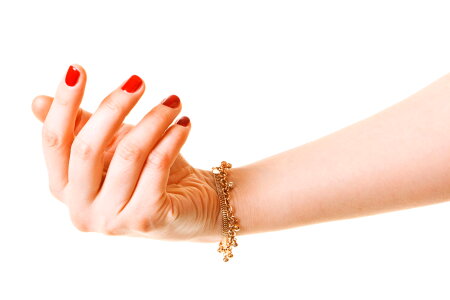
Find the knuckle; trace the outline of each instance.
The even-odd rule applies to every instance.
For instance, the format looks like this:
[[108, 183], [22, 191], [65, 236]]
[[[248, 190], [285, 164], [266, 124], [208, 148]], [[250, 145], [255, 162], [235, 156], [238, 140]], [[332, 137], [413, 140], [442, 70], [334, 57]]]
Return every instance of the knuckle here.
[[155, 169], [164, 169], [170, 166], [171, 158], [169, 154], [167, 152], [163, 152], [158, 150], [153, 150], [149, 155], [146, 161], [145, 166], [146, 168]]
[[51, 129], [46, 125], [45, 124], [42, 128], [42, 139], [45, 146], [49, 148], [56, 149], [57, 149], [63, 146], [63, 139], [62, 135]]
[[127, 141], [123, 140], [123, 141], [119, 143], [116, 150], [119, 156], [125, 160], [130, 161], [136, 161], [140, 159], [143, 155], [144, 151], [135, 142], [131, 141]]
[[137, 217], [130, 221], [129, 227], [131, 231], [136, 232], [149, 232], [151, 228], [151, 226], [149, 218], [145, 217]]
[[50, 192], [52, 195], [54, 197], [58, 199], [62, 199], [60, 197], [60, 193], [61, 193], [60, 189], [55, 186], [54, 184], [50, 183], [49, 184], [49, 188]]
[[84, 223], [80, 223], [76, 222], [78, 223], [73, 223], [76, 228], [81, 232], [90, 232], [92, 231], [88, 225]]
[[102, 106], [107, 110], [114, 113], [121, 113], [122, 109], [122, 107], [115, 97], [108, 97], [103, 101], [103, 105]]
[[75, 215], [77, 214], [71, 214], [71, 221], [75, 228], [82, 232], [92, 232], [93, 230], [91, 228], [90, 224], [85, 216]]
[[116, 221], [107, 221], [102, 230], [102, 233], [106, 235], [115, 236], [120, 234], [120, 227]]
[[54, 102], [55, 102], [62, 106], [68, 106], [68, 105], [71, 101], [70, 102], [70, 97], [65, 97], [59, 96], [61, 97], [56, 97], [54, 98]]
[[76, 138], [75, 138], [73, 143], [71, 147], [71, 155], [73, 155], [83, 160], [87, 160], [92, 157], [93, 153], [93, 150], [91, 146], [80, 138], [78, 137]]
[[167, 112], [162, 110], [157, 106], [158, 107], [155, 107], [147, 113], [146, 119], [147, 118], [152, 119], [154, 122], [159, 123], [164, 123], [168, 121], [168, 114]]

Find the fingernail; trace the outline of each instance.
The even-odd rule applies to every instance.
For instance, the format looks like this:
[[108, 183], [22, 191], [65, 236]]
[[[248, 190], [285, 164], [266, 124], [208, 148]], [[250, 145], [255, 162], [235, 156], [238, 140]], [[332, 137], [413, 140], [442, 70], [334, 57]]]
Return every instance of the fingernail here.
[[175, 95], [172, 95], [163, 100], [162, 104], [172, 108], [175, 108], [179, 106], [180, 102], [180, 101], [179, 97]]
[[68, 69], [66, 74], [65, 81], [68, 86], [75, 86], [80, 76], [80, 72], [78, 69], [71, 65]]
[[122, 90], [127, 91], [125, 92], [133, 93], [137, 91], [141, 86], [143, 82], [141, 78], [140, 77], [136, 75], [132, 75], [122, 87]]
[[190, 119], [186, 116], [184, 116], [180, 118], [177, 122], [177, 124], [181, 125], [185, 127], [187, 127], [189, 125], [190, 121]]

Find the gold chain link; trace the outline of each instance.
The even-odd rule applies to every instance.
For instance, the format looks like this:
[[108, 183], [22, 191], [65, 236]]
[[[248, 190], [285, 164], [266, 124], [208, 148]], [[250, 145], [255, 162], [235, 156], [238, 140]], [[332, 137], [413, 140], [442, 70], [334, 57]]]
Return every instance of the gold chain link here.
[[230, 204], [230, 191], [234, 186], [234, 182], [227, 182], [227, 169], [229, 169], [233, 166], [225, 161], [222, 161], [220, 167], [213, 167], [212, 171], [214, 175], [216, 187], [220, 202], [220, 206], [222, 218], [222, 235], [223, 237], [219, 244], [218, 252], [223, 253], [223, 261], [226, 262], [233, 257], [232, 251], [232, 247], [236, 247], [238, 245], [236, 241], [236, 232], [240, 230], [238, 220], [233, 214], [233, 210]]

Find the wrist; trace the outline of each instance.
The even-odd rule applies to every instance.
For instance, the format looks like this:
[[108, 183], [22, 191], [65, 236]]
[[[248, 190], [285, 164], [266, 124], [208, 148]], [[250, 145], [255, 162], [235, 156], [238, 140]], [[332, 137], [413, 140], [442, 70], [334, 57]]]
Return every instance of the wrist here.
[[[218, 196], [214, 175], [211, 170], [198, 170], [202, 175], [206, 184], [204, 188], [208, 191], [209, 197], [209, 226], [205, 230], [203, 235], [193, 239], [193, 241], [206, 242], [218, 242], [223, 238], [222, 233], [222, 218], [219, 195]], [[249, 232], [248, 226], [250, 223], [243, 219], [248, 219], [248, 209], [245, 204], [242, 194], [243, 188], [240, 184], [240, 180], [244, 173], [241, 167], [232, 167], [227, 171], [228, 175], [227, 177], [229, 182], [233, 182], [234, 186], [230, 191], [230, 201], [235, 217], [239, 220], [241, 229], [238, 233], [240, 236], [244, 231], [244, 234]], [[246, 228], [241, 224], [245, 224]]]

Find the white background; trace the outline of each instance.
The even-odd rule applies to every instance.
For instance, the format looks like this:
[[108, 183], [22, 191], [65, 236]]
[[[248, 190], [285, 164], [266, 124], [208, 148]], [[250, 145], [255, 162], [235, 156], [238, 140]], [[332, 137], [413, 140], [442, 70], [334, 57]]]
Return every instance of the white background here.
[[52, 197], [49, 191], [40, 138], [41, 124], [31, 114], [31, 101], [38, 94], [53, 95], [68, 66], [74, 62], [83, 65], [89, 74], [83, 107], [91, 112], [107, 94], [132, 74], [139, 74], [146, 82], [148, 90], [126, 121], [134, 123], [168, 94], [178, 94], [183, 102], [183, 113], [192, 119], [192, 131], [181, 152], [194, 167], [209, 169], [224, 160], [240, 166], [306, 143], [372, 115], [412, 94], [450, 71], [450, 10], [444, 1], [104, 1], [2, 1], [0, 5], [0, 60], [1, 114], [0, 299], [349, 299], [450, 299], [450, 202], [368, 217], [313, 225], [289, 230], [241, 237], [232, 262], [224, 264], [215, 244], [179, 243], [78, 232], [71, 224], [65, 206]]

